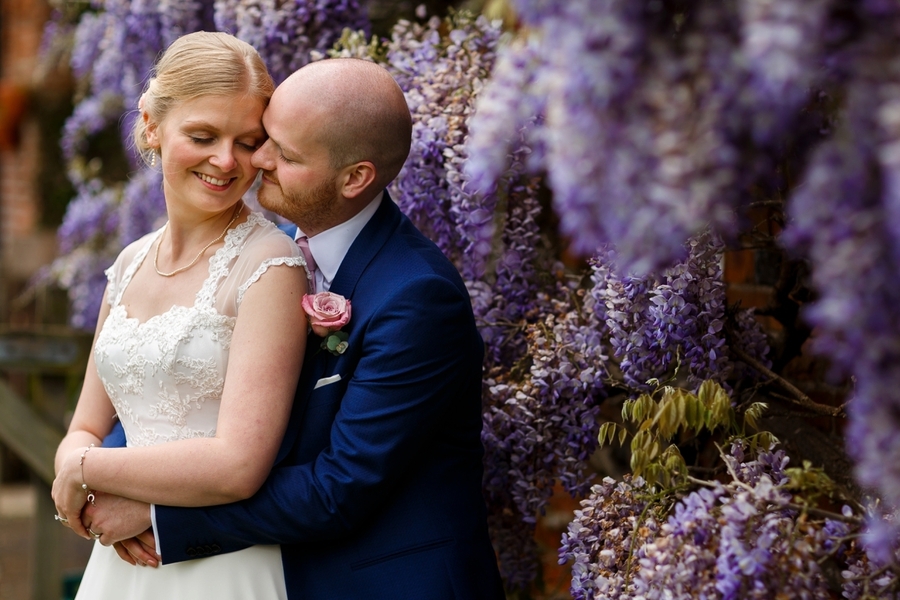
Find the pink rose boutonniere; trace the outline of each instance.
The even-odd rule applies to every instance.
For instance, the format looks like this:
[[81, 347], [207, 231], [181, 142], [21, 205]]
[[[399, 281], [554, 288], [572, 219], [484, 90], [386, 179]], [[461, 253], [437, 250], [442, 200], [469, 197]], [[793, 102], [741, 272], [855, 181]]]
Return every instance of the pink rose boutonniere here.
[[311, 328], [315, 334], [324, 338], [321, 347], [336, 355], [340, 355], [347, 349], [349, 336], [346, 332], [339, 330], [348, 323], [351, 317], [351, 304], [349, 300], [340, 295], [329, 292], [321, 292], [313, 295], [305, 294], [302, 300], [302, 307], [308, 316]]

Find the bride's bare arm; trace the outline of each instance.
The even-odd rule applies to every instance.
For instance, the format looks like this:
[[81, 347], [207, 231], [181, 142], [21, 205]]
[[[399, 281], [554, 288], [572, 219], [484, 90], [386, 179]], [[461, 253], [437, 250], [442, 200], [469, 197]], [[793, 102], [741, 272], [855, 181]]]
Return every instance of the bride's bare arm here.
[[[78, 456], [83, 450], [91, 445], [99, 445], [112, 428], [115, 411], [97, 374], [92, 351], [89, 356], [85, 375], [77, 406], [67, 434], [60, 443], [55, 456], [55, 472], [59, 473], [68, 457]], [[79, 522], [81, 507], [85, 502], [86, 494], [79, 488], [74, 501], [70, 504], [79, 505], [59, 511], [59, 515], [70, 520], [72, 528], [81, 535], [87, 536]], [[108, 289], [103, 296], [94, 339], [96, 344], [96, 334], [101, 328], [110, 311], [107, 301]]]
[[124, 448], [92, 448], [78, 464], [86, 446], [98, 442], [104, 432], [98, 424], [110, 417], [99, 413], [93, 406], [97, 402], [92, 397], [83, 410], [81, 403], [99, 384], [104, 402], [109, 403], [92, 363], [88, 368], [90, 379], [95, 381], [82, 395], [66, 440], [57, 455], [57, 479], [54, 483], [54, 498], [60, 510], [81, 511], [73, 506], [83, 501], [82, 476], [89, 488], [150, 503], [180, 506], [200, 506], [225, 503], [249, 497], [262, 485], [273, 463], [289, 417], [306, 343], [307, 323], [301, 308], [301, 298], [307, 287], [302, 269], [274, 265], [245, 292], [234, 330], [215, 437], [181, 440], [148, 447]]

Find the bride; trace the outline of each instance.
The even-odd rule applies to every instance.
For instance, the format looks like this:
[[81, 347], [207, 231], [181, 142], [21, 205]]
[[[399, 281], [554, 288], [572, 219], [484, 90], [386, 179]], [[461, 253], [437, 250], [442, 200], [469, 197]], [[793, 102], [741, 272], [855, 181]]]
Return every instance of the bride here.
[[[140, 113], [133, 133], [136, 146], [152, 165], [161, 164], [168, 223], [125, 248], [107, 273], [108, 282], [82, 391], [68, 432], [57, 450], [53, 496], [60, 520], [81, 535], [99, 539], [100, 533], [85, 529], [79, 518], [86, 503], [101, 491], [154, 504], [204, 506], [248, 498], [262, 485], [273, 463], [288, 420], [306, 342], [307, 325], [300, 304], [308, 285], [303, 258], [292, 240], [259, 214], [249, 212], [241, 200], [257, 176], [249, 157], [267, 138], [260, 119], [275, 86], [254, 48], [225, 33], [196, 32], [177, 39], [161, 57], [139, 105]], [[279, 546], [255, 546], [242, 551], [151, 569], [135, 568], [120, 559], [113, 547], [94, 545], [77, 599], [170, 598], [286, 598]], [[128, 448], [99, 448], [116, 417], [123, 423]]]

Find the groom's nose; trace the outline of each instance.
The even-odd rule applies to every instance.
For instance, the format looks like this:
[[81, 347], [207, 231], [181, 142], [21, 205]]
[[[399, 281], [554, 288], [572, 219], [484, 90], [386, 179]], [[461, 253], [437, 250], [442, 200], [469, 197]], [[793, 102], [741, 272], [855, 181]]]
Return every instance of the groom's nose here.
[[268, 138], [251, 156], [251, 165], [256, 168], [268, 171], [274, 170], [274, 143]]

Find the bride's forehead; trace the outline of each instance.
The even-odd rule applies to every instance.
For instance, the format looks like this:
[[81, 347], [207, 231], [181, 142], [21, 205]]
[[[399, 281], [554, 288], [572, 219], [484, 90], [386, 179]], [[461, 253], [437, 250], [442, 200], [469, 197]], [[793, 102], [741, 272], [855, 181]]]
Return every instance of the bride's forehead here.
[[265, 106], [263, 100], [245, 94], [223, 95], [212, 95], [200, 96], [184, 101], [174, 106], [164, 118], [163, 123], [171, 123], [181, 125], [203, 125], [215, 128], [243, 128], [262, 131], [262, 116]]

